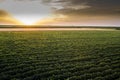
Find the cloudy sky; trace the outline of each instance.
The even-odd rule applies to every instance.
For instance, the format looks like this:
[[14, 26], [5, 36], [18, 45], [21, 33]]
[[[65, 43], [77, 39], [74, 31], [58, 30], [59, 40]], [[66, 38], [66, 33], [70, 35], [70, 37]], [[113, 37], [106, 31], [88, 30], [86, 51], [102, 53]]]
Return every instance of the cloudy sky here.
[[47, 25], [72, 25], [89, 26], [120, 26], [120, 0], [0, 0], [0, 24], [28, 24]]

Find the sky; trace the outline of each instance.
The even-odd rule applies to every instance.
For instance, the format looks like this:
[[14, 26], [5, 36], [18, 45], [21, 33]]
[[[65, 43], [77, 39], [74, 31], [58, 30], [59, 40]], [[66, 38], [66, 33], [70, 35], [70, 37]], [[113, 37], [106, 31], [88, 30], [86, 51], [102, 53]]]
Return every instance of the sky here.
[[120, 0], [0, 0], [0, 24], [13, 24], [24, 25], [22, 24], [29, 25], [61, 25], [66, 26], [64, 25], [77, 26], [120, 26]]

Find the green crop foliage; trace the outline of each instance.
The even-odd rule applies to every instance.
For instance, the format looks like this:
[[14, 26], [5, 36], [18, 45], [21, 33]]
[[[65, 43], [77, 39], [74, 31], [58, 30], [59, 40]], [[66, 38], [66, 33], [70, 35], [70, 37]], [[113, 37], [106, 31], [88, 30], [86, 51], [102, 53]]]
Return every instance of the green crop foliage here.
[[28, 32], [0, 32], [0, 80], [119, 80], [120, 78], [120, 31], [115, 30], [117, 31], [54, 31]]

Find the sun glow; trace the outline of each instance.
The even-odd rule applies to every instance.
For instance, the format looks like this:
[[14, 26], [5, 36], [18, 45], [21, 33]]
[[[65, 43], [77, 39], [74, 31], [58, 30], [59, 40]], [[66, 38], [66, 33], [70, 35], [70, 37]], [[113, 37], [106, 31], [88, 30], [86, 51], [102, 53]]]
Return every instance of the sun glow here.
[[52, 13], [51, 7], [48, 5], [42, 3], [41, 0], [34, 0], [36, 1], [30, 0], [5, 0], [1, 2], [0, 3], [0, 9], [1, 9], [9, 13], [10, 14], [16, 19], [21, 22], [20, 25], [35, 25], [33, 24], [40, 20], [50, 16]]
[[26, 23], [23, 25], [34, 25], [31, 23]]
[[33, 25], [34, 24], [33, 21], [27, 20], [21, 20], [21, 23], [22, 21], [24, 25]]

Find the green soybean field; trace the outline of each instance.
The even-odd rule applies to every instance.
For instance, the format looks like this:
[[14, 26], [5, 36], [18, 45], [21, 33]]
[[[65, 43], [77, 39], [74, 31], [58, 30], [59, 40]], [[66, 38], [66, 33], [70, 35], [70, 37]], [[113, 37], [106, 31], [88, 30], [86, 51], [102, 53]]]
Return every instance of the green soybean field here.
[[4, 32], [0, 32], [0, 80], [120, 80], [120, 32], [119, 30], [109, 31], [89, 31], [85, 30], [87, 31], [34, 31], [14, 32], [10, 31]]

